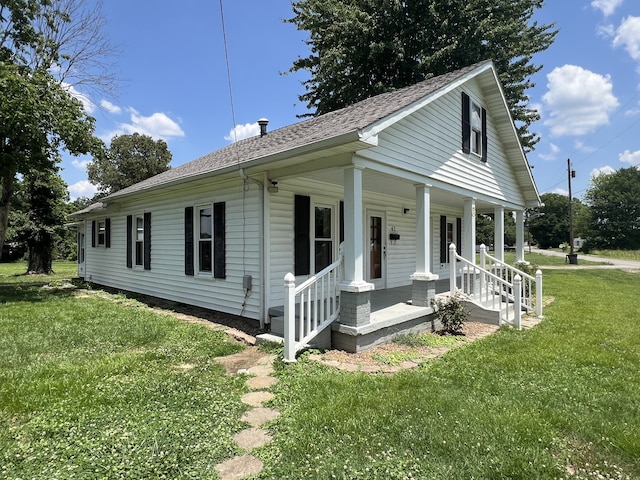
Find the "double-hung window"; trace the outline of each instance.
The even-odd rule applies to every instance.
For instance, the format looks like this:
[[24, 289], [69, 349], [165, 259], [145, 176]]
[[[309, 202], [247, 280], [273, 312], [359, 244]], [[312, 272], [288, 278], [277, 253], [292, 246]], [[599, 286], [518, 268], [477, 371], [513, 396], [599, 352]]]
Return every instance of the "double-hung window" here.
[[315, 206], [315, 273], [319, 272], [331, 264], [333, 259], [333, 208], [330, 206]]
[[196, 274], [204, 276], [209, 276], [222, 279], [226, 278], [226, 202], [217, 202], [212, 204], [201, 205], [196, 207], [186, 207], [184, 211], [185, 255], [185, 275], [192, 276]]
[[151, 270], [151, 212], [137, 215], [127, 215], [126, 222], [126, 263], [128, 268], [141, 267], [145, 270]]
[[480, 156], [483, 162], [487, 162], [487, 114], [486, 110], [473, 100], [466, 93], [462, 92], [462, 151], [467, 154], [472, 153]]
[[104, 220], [98, 220], [97, 223], [97, 242], [98, 246], [103, 246], [105, 245], [106, 237], [106, 221]]
[[144, 218], [141, 216], [135, 216], [135, 266], [142, 266], [144, 258]]
[[213, 243], [213, 213], [211, 205], [203, 207], [198, 207], [197, 211], [198, 219], [198, 272], [211, 274], [213, 267], [212, 263]]

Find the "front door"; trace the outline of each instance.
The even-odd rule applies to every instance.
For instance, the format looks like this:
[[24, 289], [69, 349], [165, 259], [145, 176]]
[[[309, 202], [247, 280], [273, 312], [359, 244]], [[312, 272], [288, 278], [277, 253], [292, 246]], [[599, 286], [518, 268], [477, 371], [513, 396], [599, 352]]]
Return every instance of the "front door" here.
[[367, 215], [367, 233], [368, 231], [367, 242], [368, 247], [367, 256], [367, 280], [375, 285], [375, 289], [382, 289], [386, 288], [386, 243], [385, 232], [386, 232], [384, 212], [374, 211], [369, 211]]

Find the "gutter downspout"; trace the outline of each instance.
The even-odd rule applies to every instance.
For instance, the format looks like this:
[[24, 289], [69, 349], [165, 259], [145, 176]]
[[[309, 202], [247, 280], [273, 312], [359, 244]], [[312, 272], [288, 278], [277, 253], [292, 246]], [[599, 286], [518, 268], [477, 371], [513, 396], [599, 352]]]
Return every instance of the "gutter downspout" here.
[[[267, 304], [265, 284], [266, 284], [266, 262], [265, 231], [265, 221], [264, 217], [265, 205], [265, 196], [266, 194], [265, 183], [252, 178], [247, 175], [242, 167], [239, 167], [239, 173], [244, 183], [245, 182], [252, 182], [259, 186], [260, 190], [259, 201], [259, 213], [260, 219], [259, 224], [260, 252], [261, 262], [260, 269], [261, 305], [260, 328], [265, 329], [265, 320], [267, 317]], [[247, 241], [245, 240], [243, 232], [243, 242]], [[243, 203], [243, 209], [246, 207]]]

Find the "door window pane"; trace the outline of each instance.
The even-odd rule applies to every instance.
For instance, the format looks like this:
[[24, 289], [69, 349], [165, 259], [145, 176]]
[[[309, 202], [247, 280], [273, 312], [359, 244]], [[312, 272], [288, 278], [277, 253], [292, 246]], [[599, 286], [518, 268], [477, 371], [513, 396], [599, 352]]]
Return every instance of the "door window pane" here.
[[328, 266], [332, 263], [333, 244], [332, 239], [332, 207], [316, 206], [315, 209], [315, 273], [319, 272]]
[[378, 279], [382, 278], [382, 261], [383, 257], [382, 252], [382, 218], [377, 216], [370, 216], [370, 239], [371, 243], [370, 248], [370, 275], [371, 279]]

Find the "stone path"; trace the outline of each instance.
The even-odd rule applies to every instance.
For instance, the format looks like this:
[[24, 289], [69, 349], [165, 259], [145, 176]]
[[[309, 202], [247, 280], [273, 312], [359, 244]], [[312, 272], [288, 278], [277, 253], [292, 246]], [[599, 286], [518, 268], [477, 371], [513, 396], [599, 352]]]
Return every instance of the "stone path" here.
[[228, 375], [245, 374], [253, 375], [245, 382], [250, 391], [241, 398], [242, 402], [251, 407], [241, 418], [242, 422], [248, 423], [250, 427], [237, 433], [233, 438], [238, 446], [246, 452], [216, 465], [215, 469], [219, 474], [221, 480], [241, 479], [259, 473], [263, 467], [262, 461], [249, 453], [254, 449], [270, 443], [272, 439], [269, 433], [260, 427], [267, 422], [275, 419], [281, 414], [276, 410], [264, 407], [264, 403], [272, 399], [274, 394], [266, 390], [277, 383], [278, 379], [272, 376], [275, 356], [266, 354], [251, 346], [240, 353], [218, 359], [224, 365]]

